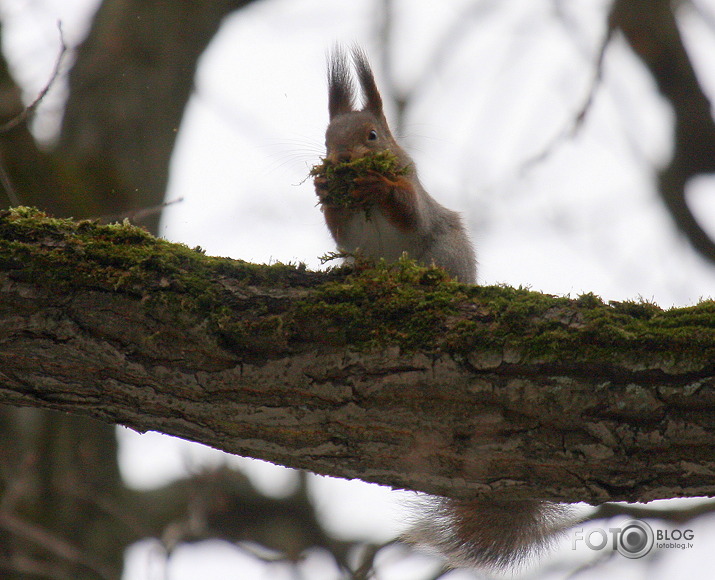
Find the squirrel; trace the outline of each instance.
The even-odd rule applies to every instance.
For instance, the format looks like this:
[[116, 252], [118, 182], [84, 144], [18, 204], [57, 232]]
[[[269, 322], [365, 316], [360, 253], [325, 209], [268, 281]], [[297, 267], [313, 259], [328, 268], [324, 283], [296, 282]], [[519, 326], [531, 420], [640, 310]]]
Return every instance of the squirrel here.
[[[327, 225], [340, 250], [349, 253], [360, 252], [369, 257], [395, 261], [404, 253], [426, 266], [435, 265], [444, 269], [452, 277], [464, 283], [476, 283], [476, 261], [474, 251], [459, 214], [444, 207], [426, 192], [417, 175], [413, 161], [397, 143], [390, 130], [383, 112], [382, 100], [365, 54], [358, 48], [353, 50], [353, 60], [365, 98], [365, 106], [360, 110], [354, 109], [354, 87], [346, 53], [337, 48], [329, 58], [328, 77], [330, 122], [326, 132], [326, 161], [334, 164], [356, 160], [383, 151], [392, 152], [405, 174], [389, 178], [376, 172], [357, 178], [353, 194], [360, 199], [360, 207], [338, 207], [325, 202], [327, 194], [327, 180], [325, 176], [316, 176], [314, 182]], [[370, 205], [377, 209], [368, 215], [362, 207]]]
[[[355, 108], [355, 89], [347, 55], [339, 46], [328, 57], [329, 124], [326, 133], [326, 162], [336, 164], [349, 162], [385, 151], [392, 153], [404, 169], [403, 174], [386, 176], [374, 170], [356, 178], [351, 194], [359, 203], [347, 206], [330, 203], [328, 196], [328, 176], [314, 172], [315, 187], [327, 225], [339, 249], [345, 252], [362, 252], [369, 257], [395, 261], [404, 253], [425, 265], [441, 267], [452, 277], [463, 283], [476, 284], [476, 263], [475, 253], [459, 214], [444, 207], [428, 194], [418, 178], [413, 160], [397, 143], [390, 130], [383, 111], [383, 103], [365, 53], [358, 46], [352, 49], [352, 58], [364, 99], [362, 109]], [[403, 540], [436, 551], [452, 567], [510, 568], [541, 550], [563, 529], [568, 511], [561, 505], [538, 500], [497, 500], [481, 497], [471, 500], [432, 498], [414, 526], [403, 536]]]

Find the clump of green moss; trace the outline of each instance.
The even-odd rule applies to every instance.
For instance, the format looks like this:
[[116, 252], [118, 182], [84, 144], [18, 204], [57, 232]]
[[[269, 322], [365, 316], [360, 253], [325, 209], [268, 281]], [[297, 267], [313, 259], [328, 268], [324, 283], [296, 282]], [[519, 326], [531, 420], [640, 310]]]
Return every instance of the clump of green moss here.
[[397, 345], [406, 350], [438, 349], [443, 342], [442, 338], [450, 323], [450, 317], [458, 317], [458, 306], [466, 298], [462, 291], [465, 287], [453, 280], [442, 269], [422, 266], [410, 258], [404, 257], [394, 263], [358, 261], [351, 273], [320, 286], [295, 305], [292, 328], [295, 333], [292, 342], [307, 340], [334, 345], [349, 344], [358, 351]]
[[384, 151], [347, 162], [334, 163], [326, 159], [311, 169], [310, 176], [317, 178], [324, 178], [328, 193], [321, 198], [321, 203], [332, 207], [360, 209], [367, 209], [369, 202], [353, 193], [360, 188], [356, 180], [376, 173], [389, 180], [393, 181], [409, 172], [409, 167], [402, 165], [397, 157], [389, 151]]
[[[133, 296], [154, 317], [161, 316], [167, 330], [150, 338], [156, 349], [171, 347], [172, 333], [207, 327], [225, 347], [244, 359], [264, 360], [321, 344], [330, 348], [375, 349], [396, 346], [407, 351], [446, 353], [467, 364], [481, 353], [493, 353], [509, 364], [551, 363], [588, 376], [614, 377], [609, 369], [620, 365], [650, 373], [679, 373], [711, 368], [715, 359], [715, 301], [709, 299], [691, 307], [663, 310], [650, 302], [634, 301], [607, 303], [590, 293], [572, 299], [533, 292], [526, 288], [463, 285], [449, 278], [443, 270], [424, 267], [405, 257], [393, 264], [356, 260], [354, 265], [325, 272], [307, 272], [303, 266], [277, 264], [265, 266], [206, 256], [195, 249], [158, 239], [127, 223], [102, 225], [95, 222], [54, 219], [28, 207], [0, 211], [0, 270], [13, 281], [48, 287], [62, 294], [84, 288], [102, 291]], [[266, 291], [252, 295], [239, 289], [251, 286], [267, 286]]]

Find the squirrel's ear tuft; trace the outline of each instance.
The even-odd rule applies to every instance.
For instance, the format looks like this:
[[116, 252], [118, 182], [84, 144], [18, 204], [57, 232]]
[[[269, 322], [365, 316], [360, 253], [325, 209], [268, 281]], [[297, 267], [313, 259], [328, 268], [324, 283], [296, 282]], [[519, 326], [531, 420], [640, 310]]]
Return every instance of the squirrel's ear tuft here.
[[340, 114], [353, 111], [354, 90], [352, 78], [347, 57], [345, 53], [340, 46], [336, 46], [328, 55], [328, 80], [329, 102], [329, 117], [331, 119]]
[[366, 55], [360, 47], [354, 46], [352, 52], [353, 60], [364, 96], [365, 102], [363, 110], [368, 111], [378, 116], [383, 115], [382, 100], [375, 81], [374, 76]]

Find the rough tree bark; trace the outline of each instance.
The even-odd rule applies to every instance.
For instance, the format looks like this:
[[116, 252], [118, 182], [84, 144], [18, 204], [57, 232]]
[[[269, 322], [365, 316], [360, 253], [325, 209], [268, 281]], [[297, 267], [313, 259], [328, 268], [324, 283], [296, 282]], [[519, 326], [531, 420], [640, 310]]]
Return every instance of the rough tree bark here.
[[[248, 3], [240, 0], [160, 3], [109, 0], [102, 3], [87, 41], [80, 47], [70, 80], [70, 93], [60, 145], [50, 151], [38, 148], [24, 124], [0, 138], [0, 155], [22, 202], [44, 207], [57, 215], [104, 215], [154, 206], [163, 196], [172, 144], [192, 85], [194, 65], [225, 14]], [[209, 533], [232, 540], [251, 538], [271, 543], [278, 535], [257, 533], [262, 514], [280, 509], [283, 523], [285, 511], [305, 513], [295, 518], [307, 540], [280, 549], [292, 556], [308, 545], [326, 545], [338, 555], [346, 551], [321, 534], [307, 500], [267, 506], [266, 499], [244, 493], [244, 482], [234, 485], [234, 491], [217, 490], [219, 478], [212, 479], [206, 494], [192, 486], [197, 482], [178, 482], [152, 493], [135, 493], [122, 487], [114, 459], [113, 429], [81, 416], [41, 413], [36, 409], [1, 410], [0, 425], [3, 509], [0, 513], [0, 569], [17, 577], [119, 577], [123, 546], [148, 535], [163, 537], [174, 521], [187, 515], [181, 508], [195, 505], [196, 494], [219, 499], [216, 504], [238, 505], [238, 509], [219, 508], [208, 515]], [[678, 124], [675, 161], [662, 172], [660, 183], [667, 205], [677, 219], [692, 218], [684, 204], [684, 183], [696, 172], [708, 173], [708, 167], [691, 167], [686, 158], [712, 144], [712, 119], [691, 73], [670, 15], [658, 11], [659, 25], [648, 28], [654, 19], [613, 12], [612, 26], [622, 29], [636, 51], [653, 73], [663, 94], [672, 101]], [[36, 337], [52, 347], [51, 333], [44, 336], [36, 325], [23, 334], [15, 326], [29, 310], [0, 325], [0, 341], [4, 347], [16, 339]], [[3, 118], [10, 118], [23, 106], [4, 64], [0, 62]], [[39, 530], [55, 534], [53, 540], [33, 553], [16, 551], [17, 544]], [[348, 371], [342, 370], [325, 384], [352, 387]], [[614, 6], [630, 5], [647, 16], [653, 3], [625, 1]], [[686, 78], [679, 93], [670, 94], [667, 79]], [[222, 340], [234, 334], [208, 316]], [[688, 95], [682, 88], [693, 89], [698, 106], [690, 109]], [[703, 233], [685, 222], [684, 231], [690, 236]], [[65, 569], [62, 562], [75, 557], [79, 566]], [[262, 320], [264, 334], [276, 320]], [[61, 549], [54, 557], [47, 559], [47, 548]], [[99, 375], [94, 388], [108, 389]], [[673, 63], [676, 74], [658, 63]], [[82, 549], [81, 554], [65, 549], [73, 545]], [[46, 314], [37, 312], [32, 320], [41, 321]], [[17, 444], [35, 437], [37, 444]], [[297, 537], [294, 529], [280, 537]], [[703, 238], [712, 258], [712, 243]], [[67, 409], [58, 398], [51, 404]], [[6, 554], [22, 556], [6, 562]], [[72, 321], [67, 315], [57, 315], [59, 320]], [[19, 269], [8, 280], [15, 284]], [[155, 225], [158, 217], [155, 213], [148, 223]], [[31, 371], [46, 378], [41, 368]], [[87, 406], [87, 415], [98, 409]], [[127, 528], [127, 519], [138, 524]], [[216, 395], [219, 407], [224, 395]], [[34, 467], [37, 476], [27, 475]]]
[[0, 402], [76, 412], [143, 431], [152, 429], [208, 444], [219, 449], [316, 472], [456, 497], [490, 493], [509, 498], [535, 496], [564, 501], [647, 501], [656, 498], [715, 495], [715, 302], [666, 311], [647, 303], [605, 304], [591, 294], [572, 300], [512, 288], [459, 286], [439, 273], [403, 263], [392, 269], [366, 266], [355, 273], [318, 273], [291, 266], [260, 266], [205, 256], [198, 251], [153, 238], [137, 228], [48, 219], [28, 209], [0, 214]]
[[[304, 488], [281, 500], [262, 495], [239, 474], [228, 470], [187, 474], [185, 478], [156, 490], [139, 492], [126, 486], [119, 474], [114, 426], [87, 417], [39, 409], [0, 406], [0, 575], [3, 579], [66, 578], [91, 580], [121, 577], [125, 549], [134, 542], [150, 537], [169, 551], [177, 543], [209, 538], [232, 542], [255, 541], [293, 561], [310, 548], [324, 548], [343, 566], [351, 544], [334, 538], [324, 531]], [[192, 91], [196, 64], [226, 16], [251, 4], [253, 0], [185, 0], [158, 3], [139, 0], [102, 0], [88, 36], [74, 54], [61, 135], [54, 146], [38, 147], [24, 122], [0, 136], [0, 174], [2, 197], [9, 183], [13, 192], [6, 201], [39, 206], [57, 216], [90, 217], [126, 214], [155, 232], [168, 176], [169, 160], [186, 103]], [[0, 114], [4, 123], [24, 110], [19, 91], [0, 56]], [[197, 505], [196, 496], [208, 498]]]
[[[0, 408], [0, 576], [8, 579], [51, 578], [120, 578], [125, 547], [145, 537], [165, 538], [165, 532], [195, 509], [195, 494], [208, 478], [212, 487], [207, 497], [222, 499], [205, 507], [200, 519], [207, 525], [201, 530], [184, 531], [177, 542], [208, 536], [233, 541], [252, 539], [291, 557], [312, 545], [326, 547], [339, 561], [348, 548], [324, 534], [306, 495], [297, 493], [283, 501], [263, 497], [247, 484], [232, 485], [239, 475], [227, 471], [205, 478], [195, 474], [153, 493], [127, 489], [121, 480], [116, 458], [117, 445], [113, 426], [84, 417], [33, 409]], [[38, 147], [24, 122], [0, 136], [0, 173], [5, 173], [1, 189], [13, 206], [18, 198], [22, 203], [40, 206], [56, 215], [82, 217], [129, 213], [134, 219], [163, 200], [175, 136], [192, 89], [196, 63], [227, 14], [251, 4], [251, 0], [153, 2], [105, 0], [99, 6], [89, 35], [74, 55], [61, 136], [53, 147]], [[1, 117], [5, 122], [24, 110], [19, 91], [10, 75], [4, 58], [0, 58]], [[145, 212], [144, 225], [155, 229], [159, 219], [158, 210]], [[287, 530], [283, 535], [265, 533], [277, 520]]]

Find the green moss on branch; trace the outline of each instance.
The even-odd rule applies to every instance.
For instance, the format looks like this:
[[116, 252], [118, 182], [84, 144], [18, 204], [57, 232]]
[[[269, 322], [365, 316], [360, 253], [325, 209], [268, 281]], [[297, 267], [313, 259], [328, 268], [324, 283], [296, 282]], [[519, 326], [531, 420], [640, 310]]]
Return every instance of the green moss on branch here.
[[457, 284], [439, 269], [422, 267], [407, 259], [394, 264], [360, 264], [354, 269], [343, 268], [328, 272], [308, 272], [303, 265], [256, 265], [236, 260], [205, 256], [201, 251], [158, 239], [129, 224], [102, 225], [92, 222], [54, 219], [32, 209], [21, 208], [0, 212], [0, 270], [13, 280], [43, 286], [65, 294], [88, 289], [120, 294], [139, 300], [146, 310], [175, 311], [174, 319], [203, 321], [222, 344], [240, 357], [285, 356], [306, 348], [380, 349], [390, 346], [427, 353], [447, 353], [477, 367], [544, 363], [596, 373], [617, 364], [635, 370], [656, 369], [674, 374], [715, 367], [715, 302], [708, 299], [693, 307], [664, 310], [652, 304], [638, 301], [606, 303], [590, 293], [573, 300], [505, 286], [474, 286]]

